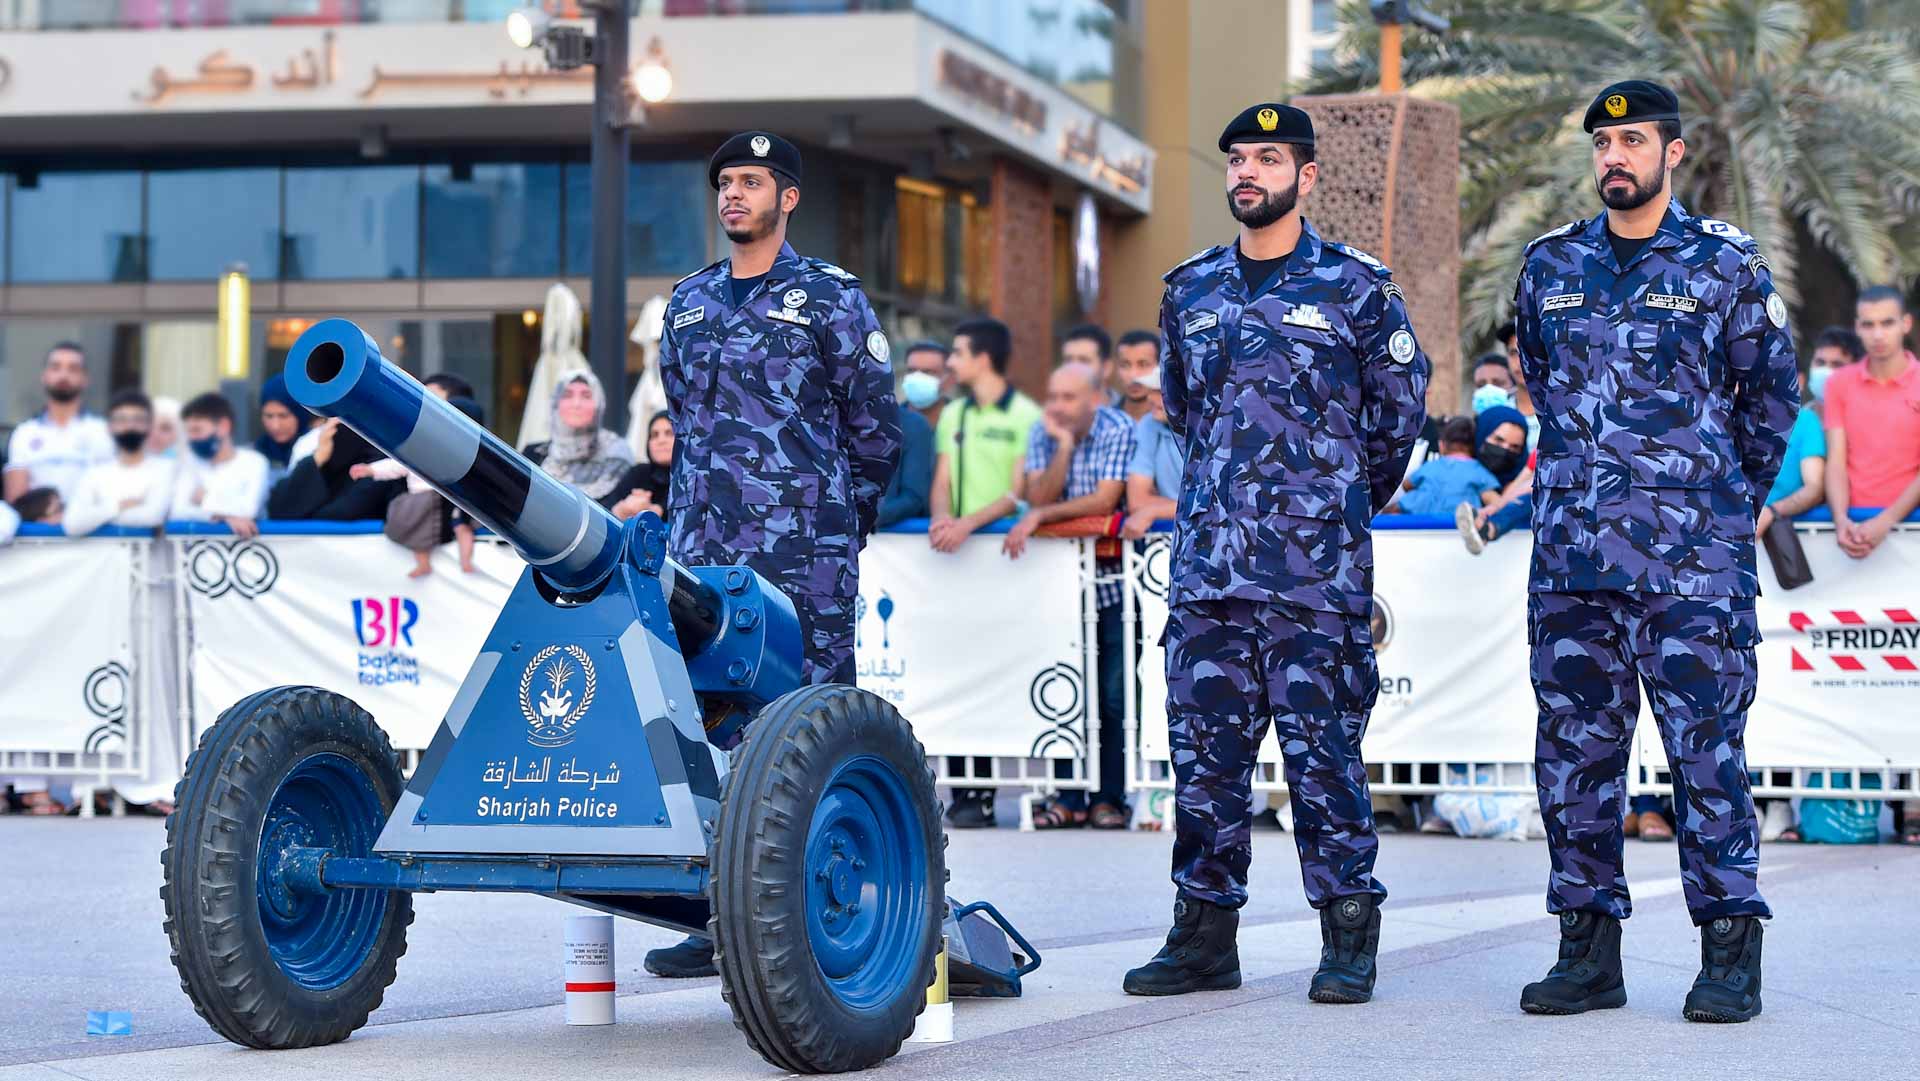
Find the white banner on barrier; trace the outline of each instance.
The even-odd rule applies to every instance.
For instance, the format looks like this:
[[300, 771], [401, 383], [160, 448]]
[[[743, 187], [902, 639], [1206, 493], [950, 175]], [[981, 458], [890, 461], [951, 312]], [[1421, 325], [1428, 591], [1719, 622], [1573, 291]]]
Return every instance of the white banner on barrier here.
[[[229, 704], [263, 687], [307, 683], [339, 691], [369, 710], [399, 748], [425, 748], [524, 565], [505, 545], [479, 545], [476, 576], [462, 574], [444, 549], [436, 553], [433, 575], [410, 580], [411, 554], [379, 535], [315, 536], [268, 535], [244, 542], [222, 537], [180, 538], [182, 567], [193, 624], [194, 715], [202, 730]], [[858, 684], [897, 705], [932, 753], [1068, 758], [1085, 748], [1087, 681], [1082, 677], [1079, 543], [1041, 540], [1012, 563], [999, 554], [999, 536], [974, 537], [951, 556], [931, 551], [923, 534], [873, 536], [862, 558], [862, 595], [857, 607]]]
[[1764, 640], [1758, 650], [1759, 684], [1746, 735], [1748, 763], [1758, 766], [1823, 766], [1920, 765], [1920, 529], [1900, 529], [1863, 561], [1844, 555], [1830, 530], [1800, 534], [1815, 580], [1793, 592], [1779, 589], [1766, 556], [1761, 556], [1762, 595], [1756, 608]]
[[931, 754], [1064, 758], [1084, 754], [1090, 681], [1084, 676], [1080, 541], [1035, 540], [1016, 562], [1000, 555], [1001, 536], [972, 537], [951, 555], [932, 551], [924, 535], [882, 533], [871, 538], [861, 558], [861, 597], [856, 606], [858, 685], [889, 700], [906, 716]]
[[413, 554], [379, 534], [316, 536], [265, 535], [245, 542], [226, 537], [185, 537], [177, 539], [193, 634], [190, 667], [196, 728], [203, 731], [228, 705], [263, 688], [286, 684], [309, 684], [340, 692], [368, 710], [399, 749], [426, 747], [525, 564], [504, 544], [477, 544], [475, 575], [461, 572], [449, 546], [436, 551], [431, 575], [409, 579]]
[[0, 628], [0, 751], [123, 752], [136, 697], [132, 677], [135, 660], [131, 628], [133, 544], [145, 541], [109, 540], [22, 540], [0, 553], [0, 597], [5, 597], [5, 617]]
[[[1468, 554], [1454, 532], [1380, 531], [1374, 537], [1376, 572], [1373, 629], [1381, 689], [1362, 749], [1368, 761], [1520, 762], [1533, 759], [1535, 706], [1528, 675], [1524, 601], [1530, 545], [1517, 542], [1491, 545], [1479, 558]], [[1167, 759], [1165, 654], [1158, 644], [1168, 614], [1164, 598], [1168, 538], [1157, 538], [1140, 559], [1140, 616], [1142, 625], [1140, 749], [1146, 760]], [[1261, 762], [1279, 762], [1278, 741], [1271, 736], [1261, 744]]]

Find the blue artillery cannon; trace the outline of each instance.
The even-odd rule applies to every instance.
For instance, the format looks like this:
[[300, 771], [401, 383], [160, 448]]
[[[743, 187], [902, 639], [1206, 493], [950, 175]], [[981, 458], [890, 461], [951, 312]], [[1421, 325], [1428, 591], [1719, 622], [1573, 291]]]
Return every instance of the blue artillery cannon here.
[[190, 755], [168, 824], [162, 893], [173, 960], [198, 1011], [222, 1037], [253, 1048], [297, 1048], [340, 1041], [364, 1023], [396, 976], [415, 890], [528, 891], [711, 938], [735, 1023], [767, 1061], [787, 1071], [830, 1072], [867, 1068], [895, 1053], [923, 1008], [941, 938], [946, 872], [933, 775], [908, 724], [889, 703], [849, 686], [801, 686], [799, 624], [790, 600], [746, 566], [682, 567], [666, 556], [666, 527], [650, 513], [624, 523], [530, 463], [381, 356], [373, 340], [346, 320], [326, 320], [305, 331], [288, 356], [287, 385], [303, 406], [343, 421], [511, 543], [528, 563], [410, 779], [372, 716], [345, 697], [316, 687], [278, 687], [256, 693], [227, 708]]

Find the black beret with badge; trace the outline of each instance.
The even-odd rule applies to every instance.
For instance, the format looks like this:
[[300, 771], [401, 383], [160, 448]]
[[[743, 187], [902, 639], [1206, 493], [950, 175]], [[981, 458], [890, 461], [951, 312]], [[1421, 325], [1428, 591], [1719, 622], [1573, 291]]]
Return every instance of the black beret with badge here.
[[791, 142], [773, 133], [762, 131], [748, 131], [733, 136], [720, 145], [709, 161], [709, 179], [711, 187], [718, 188], [720, 172], [724, 169], [744, 165], [759, 165], [780, 172], [797, 185], [801, 182], [802, 172], [800, 152]]
[[1276, 103], [1261, 103], [1248, 108], [1236, 116], [1226, 127], [1219, 139], [1219, 150], [1224, 153], [1236, 142], [1263, 142], [1313, 145], [1315, 141], [1311, 119], [1306, 112], [1288, 105]]
[[1596, 128], [1629, 124], [1680, 120], [1679, 102], [1673, 91], [1662, 85], [1646, 80], [1635, 79], [1618, 82], [1607, 87], [1596, 97], [1585, 114], [1583, 130], [1591, 134]]

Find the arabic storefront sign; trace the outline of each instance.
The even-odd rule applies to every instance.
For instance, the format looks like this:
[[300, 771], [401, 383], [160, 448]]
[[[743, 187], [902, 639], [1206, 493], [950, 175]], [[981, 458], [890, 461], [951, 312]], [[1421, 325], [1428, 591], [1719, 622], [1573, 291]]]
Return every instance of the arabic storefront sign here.
[[1086, 128], [1068, 128], [1062, 132], [1059, 152], [1063, 162], [1085, 168], [1096, 179], [1128, 192], [1139, 192], [1145, 188], [1149, 179], [1147, 159], [1142, 155], [1110, 160], [1103, 152], [1101, 145], [1101, 123], [1097, 118], [1090, 121]]
[[[515, 94], [526, 98], [536, 86], [555, 84], [591, 86], [593, 70], [557, 71], [523, 60], [516, 69], [509, 61], [501, 61], [496, 70], [388, 71], [373, 64], [368, 81], [355, 95], [359, 100], [370, 100], [389, 88], [484, 89], [489, 97], [499, 101]], [[160, 106], [185, 95], [217, 95], [247, 93], [259, 85], [256, 66], [233, 59], [223, 48], [206, 56], [190, 75], [176, 74], [159, 65], [150, 72], [147, 88], [133, 91], [133, 99], [149, 106]], [[288, 58], [283, 69], [270, 75], [268, 82], [275, 92], [310, 91], [332, 86], [341, 80], [341, 59], [334, 32], [325, 32], [319, 48], [303, 48]], [[7, 71], [0, 60], [0, 89], [5, 89]]]
[[1047, 126], [1047, 104], [1024, 89], [951, 50], [942, 50], [939, 59], [940, 81], [962, 95], [999, 113], [1031, 132], [1042, 132]]

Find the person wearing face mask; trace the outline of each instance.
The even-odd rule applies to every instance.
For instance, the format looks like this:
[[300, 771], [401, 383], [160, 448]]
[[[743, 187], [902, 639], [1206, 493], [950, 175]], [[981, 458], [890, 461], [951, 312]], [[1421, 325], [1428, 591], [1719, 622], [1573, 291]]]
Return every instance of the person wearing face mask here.
[[931, 340], [921, 339], [908, 346], [905, 356], [905, 373], [900, 388], [902, 400], [927, 420], [928, 424], [937, 428], [944, 404], [955, 395], [958, 382], [946, 363], [951, 347]]
[[[1482, 411], [1475, 417], [1475, 458], [1506, 489], [1525, 473], [1527, 465], [1526, 418], [1516, 407], [1500, 405]], [[1456, 522], [1469, 552], [1476, 555], [1495, 539], [1514, 529], [1527, 526], [1532, 512], [1532, 496], [1524, 494], [1516, 500], [1499, 507], [1489, 516], [1482, 506], [1463, 501], [1456, 510]]]
[[144, 449], [149, 456], [174, 461], [179, 454], [181, 404], [177, 399], [166, 396], [153, 397], [152, 426]]
[[64, 501], [70, 503], [80, 480], [89, 469], [112, 459], [113, 446], [102, 418], [84, 411], [83, 398], [89, 382], [84, 351], [78, 344], [62, 341], [50, 348], [43, 363], [42, 382], [46, 402], [43, 411], [17, 426], [8, 443], [5, 469], [0, 488], [8, 502], [19, 498], [32, 488], [51, 487], [60, 492]]
[[1476, 416], [1489, 408], [1514, 404], [1514, 389], [1513, 378], [1504, 355], [1497, 352], [1482, 355], [1476, 363], [1472, 373], [1475, 388], [1472, 398], [1472, 409]]
[[257, 520], [267, 488], [267, 460], [255, 450], [233, 446], [233, 413], [230, 404], [220, 394], [205, 393], [189, 401], [182, 411], [183, 433], [188, 452], [177, 473], [169, 517], [174, 520], [219, 522], [227, 525], [237, 537], [250, 538], [258, 534]]
[[152, 425], [153, 405], [146, 395], [136, 390], [124, 390], [112, 397], [106, 422], [117, 451], [113, 460], [91, 468], [80, 480], [62, 523], [67, 536], [84, 536], [108, 524], [141, 528], [156, 528], [165, 521], [172, 492], [175, 468], [172, 462], [150, 456], [145, 448]]
[[875, 528], [884, 528], [907, 519], [927, 517], [934, 470], [933, 427], [924, 411], [940, 404], [941, 383], [934, 371], [944, 369], [947, 347], [923, 340], [910, 346], [907, 358], [908, 370], [901, 381], [900, 397], [910, 408], [900, 410], [902, 445], [900, 462], [882, 499]]

